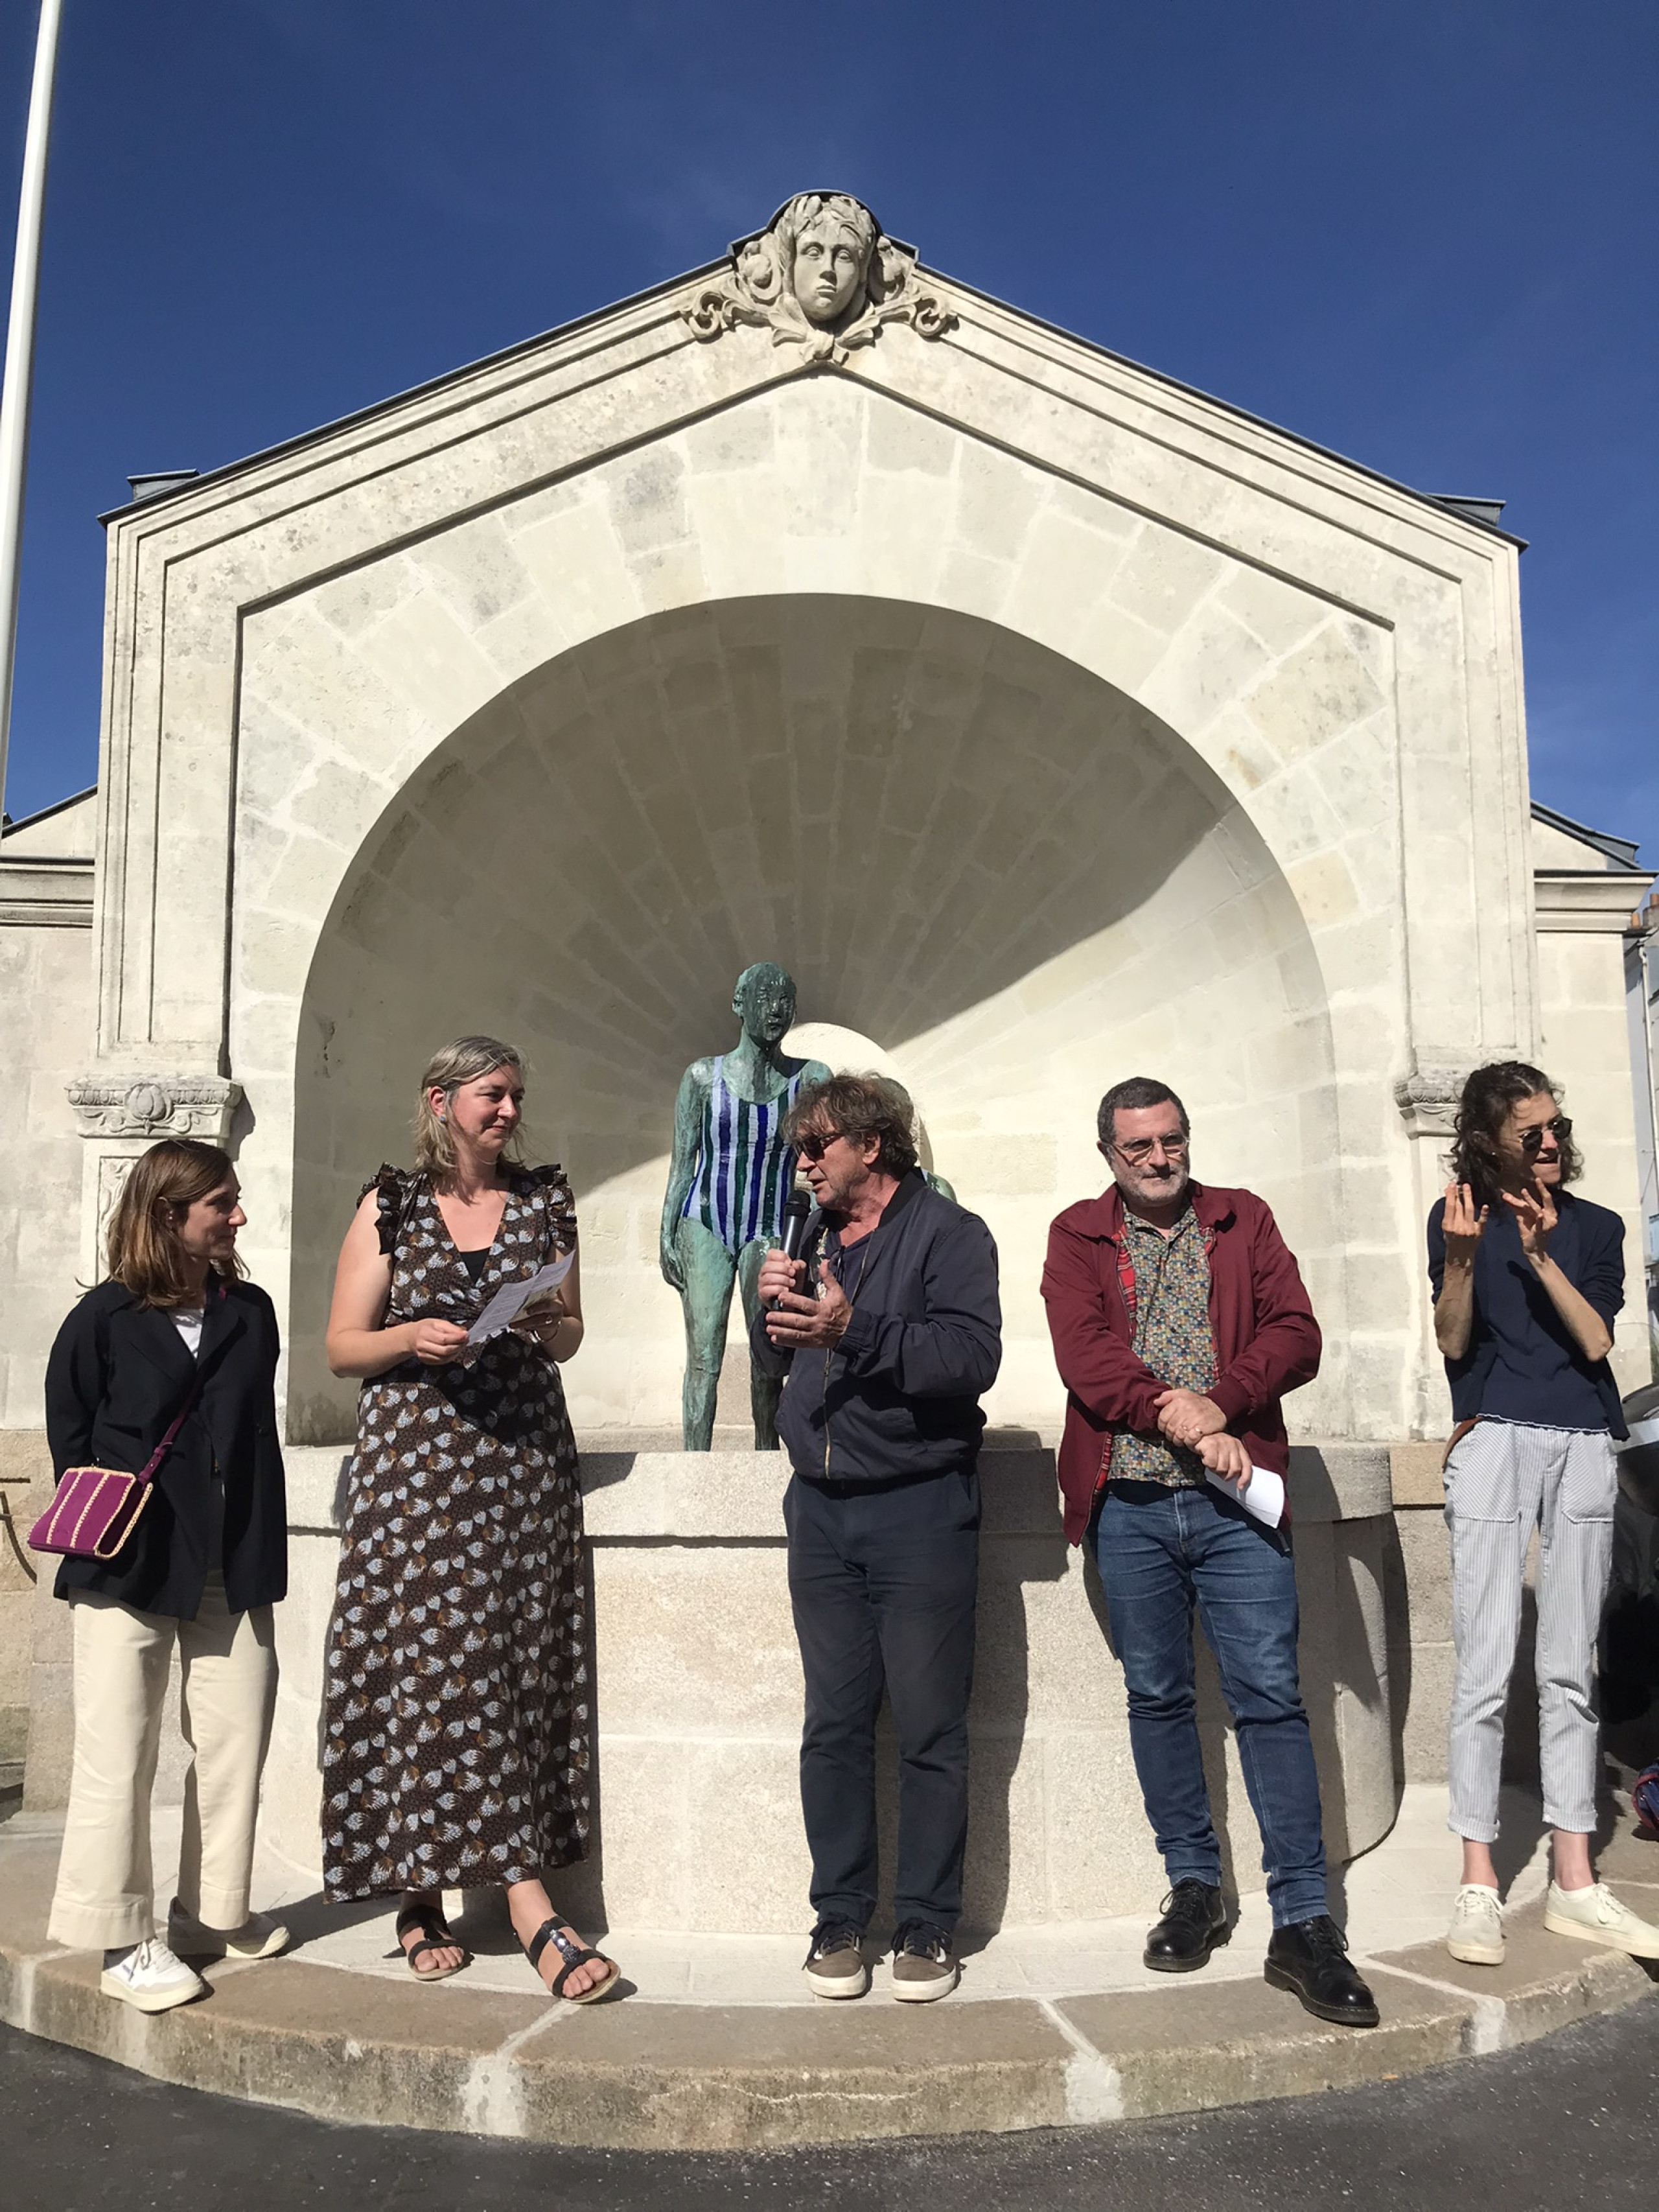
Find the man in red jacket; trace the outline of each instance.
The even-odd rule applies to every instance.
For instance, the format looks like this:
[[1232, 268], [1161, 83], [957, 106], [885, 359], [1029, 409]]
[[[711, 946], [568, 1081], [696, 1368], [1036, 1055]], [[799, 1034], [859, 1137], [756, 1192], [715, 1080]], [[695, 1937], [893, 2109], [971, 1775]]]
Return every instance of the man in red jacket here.
[[1255, 1468], [1285, 1474], [1289, 1455], [1279, 1400], [1316, 1374], [1322, 1339], [1297, 1269], [1264, 1202], [1247, 1191], [1210, 1188], [1190, 1181], [1188, 1115], [1167, 1084], [1136, 1077], [1109, 1090], [1098, 1109], [1099, 1148], [1112, 1170], [1114, 1188], [1063, 1212], [1052, 1225], [1042, 1285], [1059, 1370], [1069, 1394], [1059, 1467], [1068, 1537], [1090, 1536], [1104, 1588], [1112, 1641], [1124, 1671], [1135, 1770], [1171, 1887], [1144, 1953], [1146, 1966], [1171, 1973], [1200, 1968], [1229, 1930], [1195, 1716], [1192, 1613], [1196, 1604], [1236, 1724], [1241, 1763], [1259, 1828], [1273, 1922], [1265, 1977], [1328, 2021], [1374, 2027], [1378, 2011], [1328, 1909], [1318, 1785], [1297, 1671], [1297, 1599], [1288, 1533], [1251, 1518], [1242, 1504]]

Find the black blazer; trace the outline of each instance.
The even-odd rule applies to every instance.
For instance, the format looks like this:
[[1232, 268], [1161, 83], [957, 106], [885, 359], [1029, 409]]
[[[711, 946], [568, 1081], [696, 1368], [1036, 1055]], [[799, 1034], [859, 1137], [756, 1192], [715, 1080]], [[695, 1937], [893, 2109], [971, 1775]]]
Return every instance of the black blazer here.
[[[154, 1491], [127, 1545], [112, 1562], [66, 1557], [59, 1565], [54, 1592], [61, 1598], [75, 1587], [97, 1590], [137, 1609], [181, 1620], [197, 1617], [209, 1565], [212, 1470], [216, 1459], [225, 1491], [223, 1571], [228, 1606], [236, 1613], [281, 1600], [287, 1583], [285, 1484], [273, 1396], [279, 1337], [271, 1299], [246, 1281], [230, 1282], [220, 1298], [210, 1279], [199, 1355], [203, 1387], [197, 1403], [155, 1478]], [[64, 1320], [50, 1355], [46, 1383], [46, 1427], [56, 1475], [81, 1464], [139, 1473], [179, 1410], [198, 1369], [167, 1312], [140, 1306], [124, 1285], [108, 1280], [85, 1295]]]

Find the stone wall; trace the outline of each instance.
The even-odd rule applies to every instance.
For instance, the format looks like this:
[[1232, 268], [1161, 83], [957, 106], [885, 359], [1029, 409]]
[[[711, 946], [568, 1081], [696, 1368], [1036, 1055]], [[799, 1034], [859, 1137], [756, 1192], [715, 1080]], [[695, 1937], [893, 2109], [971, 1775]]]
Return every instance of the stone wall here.
[[[584, 1455], [585, 1508], [592, 1563], [599, 1835], [595, 1860], [560, 1893], [614, 1925], [784, 1932], [799, 1925], [808, 1883], [797, 1782], [802, 1686], [787, 1600], [780, 1500], [787, 1466], [777, 1454], [592, 1451]], [[988, 1449], [981, 1462], [985, 1524], [972, 1732], [974, 1776], [966, 1913], [975, 1926], [1055, 1922], [1155, 1909], [1165, 1882], [1142, 1816], [1127, 1736], [1121, 1676], [1104, 1631], [1103, 1604], [1093, 1569], [1060, 1533], [1051, 1453]], [[1387, 1833], [1397, 1805], [1384, 1590], [1391, 1528], [1387, 1451], [1333, 1447], [1297, 1450], [1291, 1467], [1304, 1674], [1333, 1857], [1351, 1857]], [[344, 1491], [341, 1455], [307, 1449], [289, 1453], [294, 1522], [290, 1597], [277, 1616], [283, 1679], [266, 1789], [265, 1839], [301, 1869], [317, 1868], [323, 1654]], [[1259, 1847], [1218, 1687], [1206, 1653], [1200, 1667], [1202, 1732], [1231, 1884], [1260, 1889]], [[891, 1872], [891, 1741], [882, 1814]]]
[[66, 1085], [90, 1065], [93, 1054], [93, 924], [94, 799], [91, 794], [8, 831], [0, 848], [0, 1035], [5, 1041], [9, 1106], [0, 1129], [0, 1297], [6, 1320], [0, 1339], [0, 1430], [39, 1427], [45, 1359], [58, 1323], [76, 1297], [81, 1261], [82, 1148], [66, 1093]]
[[1641, 1206], [1636, 1137], [1637, 1115], [1651, 1113], [1645, 1067], [1635, 1066], [1625, 957], [1635, 909], [1653, 878], [1544, 822], [1533, 822], [1536, 944], [1540, 1024], [1540, 1063], [1559, 1084], [1585, 1161], [1582, 1194], [1620, 1212], [1625, 1221], [1626, 1304], [1616, 1325], [1613, 1365], [1626, 1394], [1654, 1378], [1656, 1347], [1647, 1308], [1644, 1267], [1646, 1227]]
[[82, 1150], [64, 1086], [91, 1061], [94, 799], [89, 793], [7, 830], [0, 847], [0, 1036], [5, 1040], [9, 1110], [0, 1122], [0, 1766], [22, 1759], [29, 1721], [36, 1559], [26, 1550], [26, 1533], [50, 1496], [50, 1465], [40, 1426], [46, 1360], [54, 1334], [78, 1292]]
[[809, 368], [746, 327], [698, 343], [678, 295], [658, 294], [117, 519], [109, 539], [109, 893], [100, 911], [99, 1080], [234, 1079], [252, 1267], [289, 1310], [291, 1437], [340, 1436], [346, 1408], [313, 1353], [331, 1261], [358, 1181], [404, 1147], [409, 1084], [437, 1036], [484, 1024], [524, 1034], [536, 1058], [540, 1149], [567, 1156], [588, 1222], [594, 1356], [576, 1387], [585, 1431], [661, 1419], [672, 1402], [676, 1312], [652, 1267], [670, 1096], [684, 1061], [722, 1042], [737, 968], [780, 956], [797, 970], [804, 1017], [866, 1035], [914, 1081], [941, 1167], [997, 1229], [1010, 1290], [1009, 1358], [994, 1418], [1047, 1431], [1055, 1410], [1034, 1288], [1047, 1217], [1096, 1184], [1090, 1109], [1130, 1055], [1179, 1079], [1199, 1117], [1200, 1171], [1265, 1189], [1305, 1261], [1333, 1354], [1297, 1413], [1310, 1432], [1379, 1443], [1420, 1432], [1431, 1381], [1412, 1153], [1391, 1093], [1417, 1067], [1534, 1041], [1513, 542], [971, 293], [951, 289], [939, 337], [895, 326], [842, 368]]
[[[398, 795], [365, 845], [311, 967], [301, 1025], [291, 1234], [289, 1433], [300, 1439], [349, 1437], [355, 1389], [328, 1378], [319, 1352], [335, 1252], [356, 1194], [381, 1157], [403, 1158], [414, 1080], [436, 1039], [483, 1028], [528, 1052], [533, 1153], [565, 1161], [581, 1207], [588, 1346], [570, 1379], [573, 1418], [584, 1436], [677, 1419], [682, 1315], [655, 1259], [673, 1096], [687, 1060], [732, 1042], [731, 984], [757, 949], [797, 975], [802, 1011], [871, 1038], [918, 1102], [937, 1168], [991, 1224], [1001, 1253], [1006, 1352], [987, 1410], [1002, 1425], [1051, 1430], [1060, 1401], [1037, 1287], [1048, 1222], [1065, 1203], [1099, 1188], [1095, 1108], [1108, 1082], [1149, 1068], [1178, 1085], [1197, 1113], [1200, 1172], [1263, 1188], [1302, 1258], [1334, 1347], [1319, 1385], [1299, 1395], [1296, 1416], [1314, 1433], [1349, 1431], [1351, 1364], [1375, 1345], [1345, 1325], [1349, 1275], [1363, 1277], [1377, 1322], [1409, 1295], [1397, 1264], [1345, 1232], [1332, 1021], [1317, 954], [1296, 898], [1247, 813], [1155, 717], [1060, 656], [985, 623], [866, 599], [805, 595], [732, 602], [639, 624], [505, 694]], [[246, 1151], [252, 1242], [279, 1201], [253, 1165], [264, 1147]], [[1364, 1405], [1362, 1428], [1399, 1409]]]

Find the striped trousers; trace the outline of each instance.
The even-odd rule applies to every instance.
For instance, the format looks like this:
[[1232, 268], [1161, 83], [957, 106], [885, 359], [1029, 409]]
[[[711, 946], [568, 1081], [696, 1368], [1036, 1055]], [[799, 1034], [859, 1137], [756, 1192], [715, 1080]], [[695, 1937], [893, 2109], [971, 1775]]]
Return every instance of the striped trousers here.
[[1456, 1662], [1449, 1729], [1449, 1827], [1465, 1838], [1486, 1843], [1496, 1839], [1505, 1707], [1520, 1631], [1526, 1558], [1533, 1529], [1540, 1529], [1536, 1655], [1544, 1819], [1550, 1827], [1586, 1835], [1595, 1829], [1599, 1724], [1594, 1697], [1595, 1648], [1610, 1572], [1617, 1464], [1610, 1435], [1482, 1420], [1454, 1447], [1445, 1471], [1446, 1516], [1451, 1539], [1453, 1626]]

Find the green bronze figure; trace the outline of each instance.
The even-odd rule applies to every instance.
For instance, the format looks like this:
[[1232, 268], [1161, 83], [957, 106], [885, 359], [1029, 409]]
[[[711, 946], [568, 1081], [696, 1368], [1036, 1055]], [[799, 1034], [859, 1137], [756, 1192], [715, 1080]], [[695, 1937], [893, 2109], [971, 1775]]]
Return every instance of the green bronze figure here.
[[[732, 1005], [743, 1029], [732, 1052], [696, 1060], [685, 1072], [676, 1098], [672, 1157], [661, 1219], [660, 1265], [663, 1277], [681, 1296], [688, 1348], [683, 1389], [683, 1439], [685, 1450], [710, 1450], [733, 1287], [738, 1288], [746, 1325], [753, 1318], [761, 1258], [781, 1237], [783, 1206], [793, 1185], [796, 1157], [781, 1136], [781, 1122], [803, 1085], [828, 1079], [825, 1065], [786, 1056], [780, 1045], [794, 1022], [796, 994], [793, 980], [775, 963], [750, 965], [738, 980]], [[750, 1389], [756, 1449], [777, 1449], [775, 1417], [781, 1383], [751, 1369]]]

